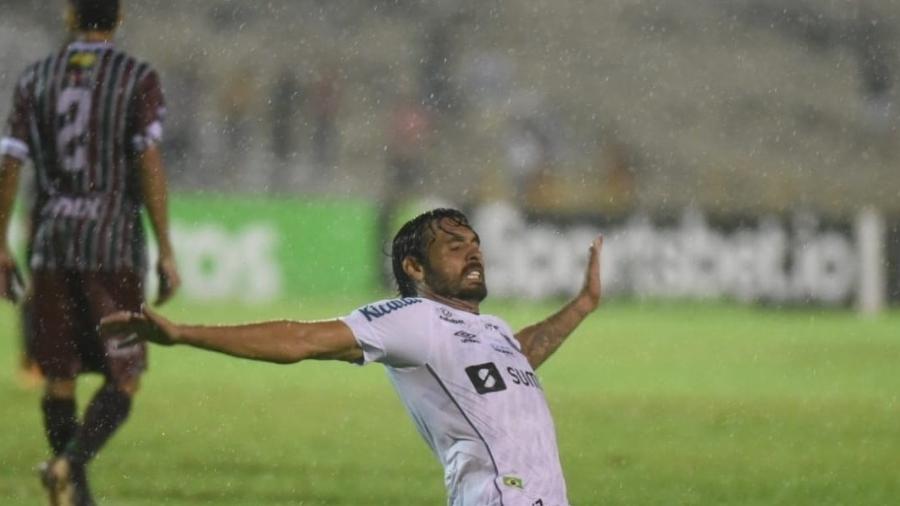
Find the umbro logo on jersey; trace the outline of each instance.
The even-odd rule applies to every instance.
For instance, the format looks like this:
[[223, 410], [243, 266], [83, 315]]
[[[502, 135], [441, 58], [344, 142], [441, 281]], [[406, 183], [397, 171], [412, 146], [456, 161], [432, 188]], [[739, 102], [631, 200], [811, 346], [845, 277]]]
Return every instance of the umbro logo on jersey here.
[[387, 302], [375, 305], [368, 305], [361, 308], [359, 310], [366, 318], [369, 321], [379, 318], [397, 310], [422, 302], [422, 300], [417, 298], [405, 298], [392, 300]]
[[454, 333], [454, 335], [461, 338], [461, 343], [480, 343], [480, 341], [477, 336], [477, 335], [470, 333], [466, 331], [461, 330]]
[[483, 394], [501, 391], [507, 388], [505, 383], [499, 371], [494, 363], [488, 362], [467, 367], [465, 371], [473, 385], [477, 393]]

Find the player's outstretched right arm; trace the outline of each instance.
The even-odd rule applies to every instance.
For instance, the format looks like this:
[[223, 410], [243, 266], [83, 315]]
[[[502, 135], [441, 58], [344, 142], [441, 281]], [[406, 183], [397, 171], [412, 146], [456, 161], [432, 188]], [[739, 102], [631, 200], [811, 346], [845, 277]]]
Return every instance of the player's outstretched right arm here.
[[237, 357], [276, 363], [291, 363], [312, 359], [328, 359], [355, 362], [361, 361], [363, 353], [350, 328], [340, 320], [329, 320], [305, 322], [295, 321], [273, 321], [236, 325], [209, 326], [205, 325], [184, 325], [173, 323], [145, 306], [138, 312], [119, 312], [101, 319], [100, 331], [103, 336], [127, 335], [126, 343], [141, 340], [164, 345], [180, 344], [222, 353]]

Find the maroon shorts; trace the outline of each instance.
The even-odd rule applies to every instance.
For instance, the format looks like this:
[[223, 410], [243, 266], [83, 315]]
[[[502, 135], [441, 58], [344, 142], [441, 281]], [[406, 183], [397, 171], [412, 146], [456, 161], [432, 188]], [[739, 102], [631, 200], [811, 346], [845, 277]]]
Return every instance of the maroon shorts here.
[[116, 346], [125, 336], [110, 336], [102, 340], [97, 331], [100, 318], [120, 310], [138, 311], [143, 301], [143, 277], [131, 272], [84, 272], [83, 271], [34, 271], [33, 276], [33, 303], [31, 314], [34, 341], [33, 346], [34, 357], [46, 377], [56, 379], [72, 379], [83, 372], [98, 372], [118, 385], [139, 376], [146, 368], [146, 347], [144, 343], [120, 349]]

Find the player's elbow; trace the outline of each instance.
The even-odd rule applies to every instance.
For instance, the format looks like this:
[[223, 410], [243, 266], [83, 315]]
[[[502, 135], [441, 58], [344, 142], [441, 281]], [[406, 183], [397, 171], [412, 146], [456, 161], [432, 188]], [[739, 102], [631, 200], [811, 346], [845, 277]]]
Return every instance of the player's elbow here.
[[302, 322], [296, 322], [290, 321], [285, 323], [289, 330], [286, 337], [283, 341], [283, 347], [279, 363], [288, 364], [292, 364], [306, 360], [321, 359], [326, 351], [319, 345], [317, 345], [315, 332], [313, 327]]
[[280, 364], [293, 364], [314, 358], [315, 354], [315, 350], [308, 343], [302, 333], [297, 333], [296, 335], [292, 335], [290, 339], [287, 339], [283, 342], [277, 358], [273, 361]]

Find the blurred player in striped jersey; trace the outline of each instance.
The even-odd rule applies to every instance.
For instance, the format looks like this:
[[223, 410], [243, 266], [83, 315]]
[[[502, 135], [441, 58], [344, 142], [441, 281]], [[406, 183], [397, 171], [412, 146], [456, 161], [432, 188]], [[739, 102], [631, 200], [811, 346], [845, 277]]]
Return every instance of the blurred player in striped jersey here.
[[[168, 231], [166, 181], [159, 148], [165, 107], [159, 77], [152, 67], [114, 46], [112, 39], [121, 17], [119, 0], [69, 0], [73, 40], [59, 50], [25, 68], [14, 90], [12, 107], [0, 146], [0, 296], [15, 300], [15, 264], [7, 242], [9, 223], [21, 167], [30, 160], [35, 172], [35, 197], [30, 212], [32, 230], [28, 247], [28, 261], [32, 276], [31, 326], [34, 333], [34, 356], [47, 381], [41, 405], [48, 441], [54, 456], [42, 466], [42, 478], [52, 504], [94, 505], [87, 483], [86, 466], [126, 419], [146, 363], [146, 349], [141, 346], [124, 350], [116, 346], [120, 336], [99, 336], [95, 330], [103, 315], [142, 306], [147, 254], [140, 210], [146, 208], [161, 252], [157, 270], [160, 279], [159, 304], [170, 298], [180, 282]], [[88, 372], [100, 373], [106, 379], [87, 406], [79, 423], [75, 395], [76, 376]]]

